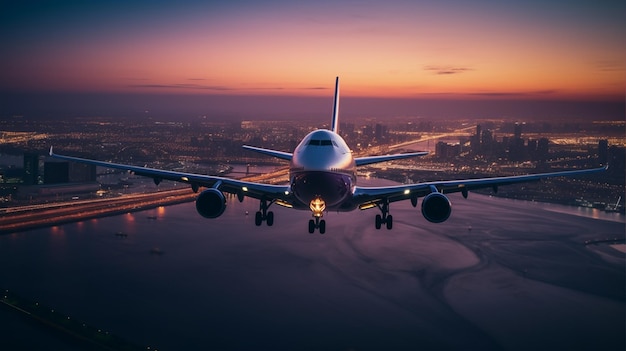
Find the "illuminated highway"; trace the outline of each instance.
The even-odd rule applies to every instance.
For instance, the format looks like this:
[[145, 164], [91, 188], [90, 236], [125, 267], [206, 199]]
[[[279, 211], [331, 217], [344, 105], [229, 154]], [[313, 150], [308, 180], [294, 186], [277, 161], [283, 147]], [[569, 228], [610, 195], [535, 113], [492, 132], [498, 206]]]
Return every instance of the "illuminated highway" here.
[[133, 211], [165, 205], [193, 201], [196, 196], [190, 189], [186, 188], [143, 194], [134, 194], [113, 198], [77, 201], [59, 203], [23, 206], [5, 209], [5, 213], [0, 219], [0, 234], [5, 234], [41, 227], [50, 226], [87, 219]]
[[389, 146], [388, 149], [391, 150], [402, 148], [418, 143], [425, 142], [431, 140], [443, 139], [447, 138], [458, 137], [463, 137], [470, 136], [473, 131], [475, 131], [476, 127], [475, 124], [471, 126], [455, 130], [451, 132], [441, 133], [425, 133], [418, 139], [409, 141], [394, 145]]

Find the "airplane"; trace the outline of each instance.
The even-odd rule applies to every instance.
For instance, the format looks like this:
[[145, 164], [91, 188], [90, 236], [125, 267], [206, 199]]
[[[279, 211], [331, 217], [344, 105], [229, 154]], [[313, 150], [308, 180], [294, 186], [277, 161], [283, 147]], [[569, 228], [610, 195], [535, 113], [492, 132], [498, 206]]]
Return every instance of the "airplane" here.
[[525, 182], [537, 181], [544, 178], [583, 175], [605, 171], [609, 167], [524, 175], [474, 179], [439, 181], [378, 187], [367, 187], [357, 186], [357, 167], [365, 165], [426, 155], [429, 152], [418, 152], [366, 157], [354, 157], [345, 140], [338, 134], [339, 120], [339, 77], [336, 76], [331, 129], [317, 129], [305, 136], [292, 153], [244, 145], [245, 149], [289, 161], [289, 184], [275, 185], [251, 182], [222, 177], [156, 169], [80, 158], [57, 154], [50, 148], [50, 156], [59, 159], [128, 171], [138, 175], [152, 178], [157, 186], [162, 180], [178, 181], [190, 184], [193, 191], [198, 192], [200, 187], [207, 187], [196, 198], [196, 211], [205, 218], [216, 218], [223, 214], [227, 205], [224, 193], [235, 194], [241, 203], [246, 196], [259, 200], [259, 209], [255, 216], [255, 225], [260, 226], [264, 222], [271, 227], [274, 222], [274, 213], [268, 209], [274, 204], [293, 209], [310, 211], [312, 216], [308, 224], [309, 234], [318, 230], [320, 234], [326, 233], [326, 222], [322, 218], [325, 212], [332, 211], [339, 212], [377, 208], [381, 211], [375, 217], [375, 228], [380, 229], [383, 225], [389, 230], [393, 228], [393, 217], [390, 213], [390, 204], [397, 201], [410, 200], [413, 207], [417, 206], [418, 198], [422, 198], [421, 211], [424, 218], [431, 223], [442, 223], [450, 217], [452, 208], [451, 202], [445, 194], [459, 192], [466, 198], [469, 191], [481, 188], [492, 188], [495, 193], [499, 186]]

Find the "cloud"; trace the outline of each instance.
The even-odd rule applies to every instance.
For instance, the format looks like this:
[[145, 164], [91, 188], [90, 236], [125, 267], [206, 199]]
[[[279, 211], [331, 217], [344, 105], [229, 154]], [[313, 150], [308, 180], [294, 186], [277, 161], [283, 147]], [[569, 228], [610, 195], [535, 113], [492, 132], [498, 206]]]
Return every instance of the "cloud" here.
[[[199, 90], [222, 91], [267, 91], [292, 90], [328, 90], [327, 87], [314, 86], [297, 88], [287, 88], [278, 86], [272, 87], [237, 87], [218, 85], [209, 85], [193, 83], [181, 83], [177, 84], [133, 84], [126, 86], [130, 88], [146, 89], [144, 88], [153, 89], [162, 89]], [[191, 81], [202, 81], [206, 79], [187, 79]]]
[[224, 91], [237, 90], [230, 87], [209, 85], [195, 84], [186, 83], [184, 84], [138, 84], [128, 85], [128, 87], [133, 88], [143, 88], [166, 89], [182, 89], [205, 90]]
[[558, 94], [560, 91], [552, 89], [553, 90], [537, 90], [533, 91], [511, 92], [484, 92], [468, 93], [467, 95], [477, 96], [494, 97], [534, 97], [541, 96]]
[[434, 74], [441, 75], [449, 75], [458, 74], [474, 70], [471, 68], [466, 67], [444, 66], [434, 65], [424, 66], [424, 70], [433, 72]]
[[599, 61], [592, 62], [592, 64], [597, 70], [605, 72], [615, 72], [624, 71], [626, 68], [622, 62], [615, 60], [597, 60]]

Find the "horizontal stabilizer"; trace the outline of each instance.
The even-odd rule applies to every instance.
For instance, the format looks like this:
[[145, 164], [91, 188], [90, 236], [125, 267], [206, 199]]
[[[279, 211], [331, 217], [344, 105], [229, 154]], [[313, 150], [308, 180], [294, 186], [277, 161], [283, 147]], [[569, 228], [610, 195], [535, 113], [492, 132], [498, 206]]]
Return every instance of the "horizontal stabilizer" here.
[[409, 153], [377, 156], [361, 157], [355, 158], [356, 166], [360, 166], [388, 161], [408, 158], [427, 155], [429, 152], [418, 152], [414, 153]]
[[293, 154], [291, 153], [284, 152], [268, 149], [259, 148], [246, 145], [243, 145], [243, 148], [252, 151], [272, 156], [277, 158], [286, 160], [291, 161]]

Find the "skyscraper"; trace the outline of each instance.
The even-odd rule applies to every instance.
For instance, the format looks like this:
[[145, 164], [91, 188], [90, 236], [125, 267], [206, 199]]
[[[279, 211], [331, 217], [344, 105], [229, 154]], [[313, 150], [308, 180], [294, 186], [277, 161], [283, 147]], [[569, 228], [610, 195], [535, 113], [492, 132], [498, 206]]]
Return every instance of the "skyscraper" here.
[[26, 185], [35, 185], [38, 183], [39, 169], [39, 155], [36, 153], [25, 153], [24, 156], [23, 171], [24, 169], [23, 178], [23, 183]]

